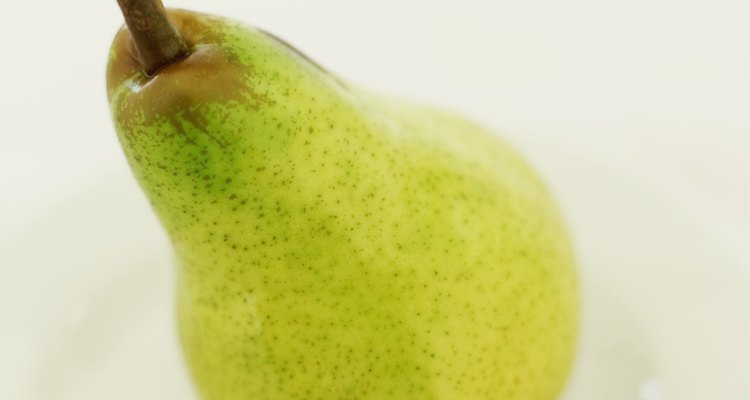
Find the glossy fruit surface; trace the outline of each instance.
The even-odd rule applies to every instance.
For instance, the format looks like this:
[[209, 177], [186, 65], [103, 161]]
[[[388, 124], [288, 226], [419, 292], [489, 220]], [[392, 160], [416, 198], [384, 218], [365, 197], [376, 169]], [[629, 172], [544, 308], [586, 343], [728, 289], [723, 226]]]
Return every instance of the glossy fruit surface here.
[[578, 323], [576, 277], [569, 241], [549, 192], [521, 157], [493, 134], [451, 113], [371, 94], [336, 78], [287, 45], [262, 31], [225, 19], [184, 11], [169, 11], [193, 53], [147, 79], [134, 56], [128, 30], [122, 29], [113, 43], [108, 70], [109, 99], [118, 135], [133, 171], [172, 240], [178, 259], [178, 309], [181, 338], [190, 369], [204, 399], [311, 400], [328, 399], [552, 400], [565, 382], [572, 359]]

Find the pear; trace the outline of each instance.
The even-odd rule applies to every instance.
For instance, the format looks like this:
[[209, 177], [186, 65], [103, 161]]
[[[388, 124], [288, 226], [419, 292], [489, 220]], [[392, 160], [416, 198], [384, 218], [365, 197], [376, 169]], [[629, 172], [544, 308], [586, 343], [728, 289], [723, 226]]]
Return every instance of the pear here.
[[370, 399], [387, 400], [551, 400], [560, 393], [572, 364], [578, 327], [578, 288], [573, 256], [566, 231], [551, 194], [522, 157], [494, 134], [450, 112], [377, 95], [339, 79], [284, 42], [263, 31], [224, 18], [171, 9], [165, 14], [184, 40], [164, 65], [146, 66], [144, 52], [126, 26], [119, 31], [112, 46], [107, 71], [108, 94], [117, 135], [134, 174], [171, 239], [177, 259], [177, 321], [186, 361], [202, 398], [212, 400]]

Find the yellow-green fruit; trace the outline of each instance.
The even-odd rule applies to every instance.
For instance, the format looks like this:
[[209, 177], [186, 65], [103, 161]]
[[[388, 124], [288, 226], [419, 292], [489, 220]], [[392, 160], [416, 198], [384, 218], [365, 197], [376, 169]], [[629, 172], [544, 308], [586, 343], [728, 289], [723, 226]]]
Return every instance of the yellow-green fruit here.
[[114, 41], [108, 71], [108, 89], [115, 126], [131, 167], [172, 240], [178, 259], [178, 310], [180, 335], [188, 363], [202, 397], [209, 400], [431, 400], [549, 400], [556, 397], [565, 381], [572, 360], [578, 320], [576, 279], [569, 242], [550, 194], [527, 164], [507, 145], [485, 130], [453, 114], [374, 95], [337, 79], [282, 42], [261, 31], [224, 19], [183, 11], [169, 11], [194, 53], [147, 80], [132, 55], [129, 33], [123, 28]]

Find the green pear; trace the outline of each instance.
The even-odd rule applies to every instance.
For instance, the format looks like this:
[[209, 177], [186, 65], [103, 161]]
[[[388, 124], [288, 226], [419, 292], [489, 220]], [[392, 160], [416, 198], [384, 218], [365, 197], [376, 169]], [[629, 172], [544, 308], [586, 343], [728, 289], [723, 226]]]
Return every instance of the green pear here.
[[578, 290], [573, 257], [567, 234], [549, 191], [518, 153], [492, 133], [452, 113], [373, 94], [341, 80], [274, 36], [231, 20], [180, 10], [169, 10], [169, 19], [184, 38], [188, 54], [148, 73], [128, 28], [121, 29], [114, 40], [108, 64], [108, 93], [116, 131], [133, 172], [169, 236], [177, 258], [177, 318], [184, 355], [201, 397], [210, 400], [374, 399], [381, 400], [551, 400], [560, 394], [572, 363], [578, 327]]

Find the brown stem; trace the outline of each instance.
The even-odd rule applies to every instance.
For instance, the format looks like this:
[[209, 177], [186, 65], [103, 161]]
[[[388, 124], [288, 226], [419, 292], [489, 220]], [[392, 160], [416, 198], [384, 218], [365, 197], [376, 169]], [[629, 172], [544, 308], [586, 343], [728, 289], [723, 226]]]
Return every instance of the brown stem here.
[[117, 0], [131, 34], [146, 75], [151, 76], [167, 65], [189, 54], [189, 50], [182, 36], [169, 20], [161, 0]]

